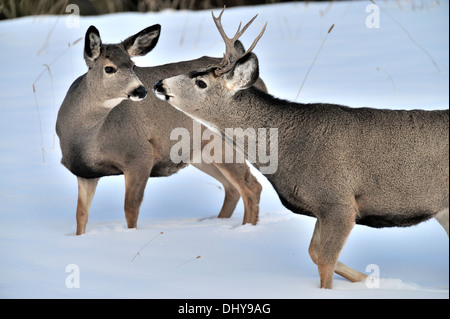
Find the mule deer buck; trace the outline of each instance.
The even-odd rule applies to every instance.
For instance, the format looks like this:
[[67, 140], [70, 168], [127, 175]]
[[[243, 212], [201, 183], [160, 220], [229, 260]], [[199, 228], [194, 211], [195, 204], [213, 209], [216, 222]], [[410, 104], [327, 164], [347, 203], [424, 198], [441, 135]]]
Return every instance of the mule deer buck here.
[[[93, 25], [86, 31], [84, 57], [89, 70], [71, 85], [58, 113], [56, 127], [62, 153], [62, 163], [78, 178], [78, 198], [76, 215], [77, 225], [76, 235], [84, 234], [89, 210], [99, 179], [104, 176], [125, 174], [125, 202], [124, 207], [128, 228], [135, 228], [148, 177], [169, 176], [187, 165], [186, 161], [175, 163], [170, 158], [171, 147], [174, 142], [170, 140], [171, 131], [175, 128], [185, 127], [190, 133], [192, 138], [193, 120], [181, 112], [165, 107], [165, 103], [156, 98], [153, 94], [147, 98], [147, 87], [152, 87], [156, 80], [215, 63], [221, 59], [205, 57], [195, 60], [152, 67], [136, 67], [131, 57], [145, 55], [155, 47], [160, 35], [160, 25], [153, 25], [117, 44], [103, 44], [98, 30]], [[225, 199], [218, 218], [227, 218], [231, 216], [241, 195], [244, 203], [244, 223], [257, 224], [261, 186], [249, 170], [247, 164], [228, 164], [224, 162], [210, 163], [198, 162], [192, 165], [222, 182], [225, 192]], [[259, 79], [256, 85], [265, 90], [265, 84]], [[201, 126], [202, 132], [207, 128]]]
[[[330, 104], [301, 104], [279, 99], [251, 86], [259, 76], [257, 56], [251, 51], [263, 34], [265, 27], [250, 48], [244, 53], [234, 51], [234, 43], [256, 17], [251, 21], [231, 39], [227, 37], [221, 24], [222, 11], [217, 18], [213, 15], [214, 21], [226, 45], [226, 54], [221, 63], [211, 67], [164, 79], [154, 85], [155, 94], [194, 118], [199, 119], [226, 135], [228, 127], [278, 128], [279, 140], [278, 146], [279, 162], [277, 172], [265, 175], [277, 192], [283, 204], [295, 213], [316, 217], [317, 221], [309, 248], [310, 257], [318, 267], [321, 288], [332, 288], [334, 271], [353, 282], [364, 280], [367, 276], [339, 262], [338, 258], [346, 240], [355, 224], [377, 227], [411, 226], [434, 217], [449, 232], [449, 110], [423, 111], [399, 111], [363, 108], [353, 108]], [[247, 135], [247, 139], [259, 140], [256, 135]]]

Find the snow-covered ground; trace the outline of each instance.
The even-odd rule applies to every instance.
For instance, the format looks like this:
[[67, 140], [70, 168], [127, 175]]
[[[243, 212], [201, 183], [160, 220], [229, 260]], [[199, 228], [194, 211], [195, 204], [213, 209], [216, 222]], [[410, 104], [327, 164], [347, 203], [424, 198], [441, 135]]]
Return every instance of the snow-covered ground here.
[[[59, 163], [61, 156], [54, 129], [57, 110], [73, 80], [87, 70], [83, 58], [83, 41], [76, 42], [92, 23], [100, 30], [103, 42], [117, 42], [157, 22], [163, 26], [158, 46], [147, 56], [135, 60], [139, 66], [148, 66], [194, 58], [204, 55], [221, 56], [224, 48], [209, 11], [166, 11], [159, 13], [130, 13], [80, 18], [78, 28], [70, 15], [30, 17], [0, 22], [0, 298], [361, 298], [449, 298], [449, 239], [439, 224], [434, 220], [406, 229], [375, 229], [359, 226], [355, 227], [339, 259], [357, 270], [380, 276], [379, 286], [372, 288], [364, 283], [350, 283], [336, 275], [334, 290], [320, 290], [318, 273], [307, 252], [315, 220], [294, 214], [284, 209], [268, 182], [261, 176], [264, 188], [261, 201], [260, 223], [256, 226], [241, 225], [244, 205], [240, 204], [230, 220], [216, 220], [223, 198], [223, 191], [217, 181], [190, 167], [171, 177], [149, 180], [137, 230], [127, 230], [123, 210], [124, 186], [123, 177], [110, 177], [101, 179], [93, 202], [86, 234], [75, 237], [76, 178]], [[260, 15], [242, 39], [247, 47], [267, 20], [268, 28], [254, 51], [259, 56], [261, 75], [273, 95], [293, 100], [330, 26], [335, 24], [300, 94], [299, 102], [332, 102], [358, 107], [445, 109], [449, 107], [449, 9], [448, 1], [380, 1], [380, 28], [368, 28], [365, 21], [373, 12], [365, 12], [369, 2], [294, 3], [227, 9], [223, 18], [224, 27], [231, 34], [240, 21], [248, 21], [255, 13]], [[80, 288], [68, 288], [78, 283]]]

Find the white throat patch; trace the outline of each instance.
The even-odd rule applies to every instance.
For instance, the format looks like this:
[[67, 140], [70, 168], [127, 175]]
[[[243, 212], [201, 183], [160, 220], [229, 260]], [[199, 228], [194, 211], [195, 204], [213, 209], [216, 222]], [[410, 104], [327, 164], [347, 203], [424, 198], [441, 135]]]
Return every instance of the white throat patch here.
[[106, 108], [113, 108], [122, 102], [125, 98], [113, 98], [115, 99], [110, 99], [103, 102], [103, 106]]

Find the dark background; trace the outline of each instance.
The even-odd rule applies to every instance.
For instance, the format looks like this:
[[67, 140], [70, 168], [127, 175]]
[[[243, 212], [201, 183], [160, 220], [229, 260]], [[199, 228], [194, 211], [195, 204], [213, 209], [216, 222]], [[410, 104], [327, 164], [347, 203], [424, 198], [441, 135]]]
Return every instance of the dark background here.
[[[0, 0], [0, 20], [32, 15], [55, 14], [62, 14], [71, 13], [70, 11], [66, 12], [66, 8], [68, 4], [77, 4], [80, 10], [80, 15], [94, 15], [128, 11], [143, 12], [165, 10], [163, 9], [186, 10], [200, 10], [216, 8], [220, 8], [225, 5], [228, 7], [275, 3], [286, 2], [291, 2], [284, 0]], [[304, 2], [315, 2], [313, 1], [301, 1]]]

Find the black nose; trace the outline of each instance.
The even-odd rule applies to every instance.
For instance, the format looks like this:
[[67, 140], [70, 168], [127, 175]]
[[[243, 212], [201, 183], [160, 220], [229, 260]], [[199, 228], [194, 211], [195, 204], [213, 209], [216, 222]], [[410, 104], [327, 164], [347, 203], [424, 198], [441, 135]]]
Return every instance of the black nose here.
[[154, 86], [154, 91], [157, 92], [161, 93], [165, 93], [165, 90], [164, 89], [162, 80], [160, 80], [156, 82]]
[[135, 89], [132, 93], [132, 94], [140, 99], [145, 99], [147, 95], [147, 89], [143, 86], [139, 86], [139, 87]]

